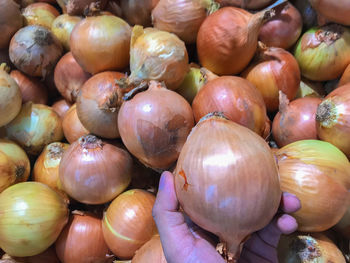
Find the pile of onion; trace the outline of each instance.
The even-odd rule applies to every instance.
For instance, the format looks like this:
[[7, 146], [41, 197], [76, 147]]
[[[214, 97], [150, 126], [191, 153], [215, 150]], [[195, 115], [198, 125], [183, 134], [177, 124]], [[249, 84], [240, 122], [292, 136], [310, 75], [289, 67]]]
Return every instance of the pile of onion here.
[[348, 1], [346, 0], [340, 0], [336, 1], [330, 0], [309, 0], [309, 1], [314, 9], [320, 14], [328, 20], [334, 22], [345, 25], [350, 25], [350, 19], [349, 15], [350, 11], [350, 5]]
[[73, 143], [81, 137], [90, 133], [87, 129], [83, 126], [78, 117], [76, 108], [76, 104], [75, 104], [71, 106], [71, 107], [67, 112], [63, 118], [62, 123], [63, 132], [65, 137], [69, 143]]
[[160, 0], [121, 0], [120, 5], [123, 16], [128, 23], [132, 25], [151, 26], [151, 13], [159, 1]]
[[23, 9], [22, 14], [24, 17], [25, 26], [30, 25], [38, 25], [43, 26], [51, 30], [51, 26], [56, 17], [60, 15], [56, 8], [55, 8], [51, 5], [47, 3], [41, 2], [37, 2], [39, 3], [34, 3], [29, 5]]
[[[0, 31], [2, 34], [0, 40], [0, 49], [5, 48], [7, 48], [10, 41], [12, 37], [15, 33], [17, 31], [23, 26], [23, 18], [21, 14], [20, 7], [15, 1], [11, 0], [0, 0]], [[1, 60], [0, 63], [2, 63]]]

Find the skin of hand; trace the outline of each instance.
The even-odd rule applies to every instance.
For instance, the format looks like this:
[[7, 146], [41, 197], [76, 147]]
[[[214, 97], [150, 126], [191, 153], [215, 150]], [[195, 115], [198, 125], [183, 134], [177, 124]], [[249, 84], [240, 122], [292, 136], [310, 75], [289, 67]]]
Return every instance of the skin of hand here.
[[[189, 228], [188, 223], [183, 213], [179, 211], [179, 204], [175, 193], [174, 178], [173, 174], [169, 172], [163, 172], [160, 180], [159, 187], [155, 204], [153, 208], [153, 216], [157, 225], [165, 256], [168, 263], [226, 263], [216, 250], [214, 246], [205, 239], [195, 233]], [[260, 231], [253, 233], [249, 240], [244, 245], [238, 263], [278, 263], [276, 246], [277, 247], [281, 234], [289, 234], [295, 231], [298, 227], [295, 219], [291, 216], [287, 214], [283, 214], [275, 217], [271, 223]], [[280, 210], [285, 213], [293, 213], [300, 209], [301, 205], [297, 197], [288, 193], [283, 193], [281, 200]]]

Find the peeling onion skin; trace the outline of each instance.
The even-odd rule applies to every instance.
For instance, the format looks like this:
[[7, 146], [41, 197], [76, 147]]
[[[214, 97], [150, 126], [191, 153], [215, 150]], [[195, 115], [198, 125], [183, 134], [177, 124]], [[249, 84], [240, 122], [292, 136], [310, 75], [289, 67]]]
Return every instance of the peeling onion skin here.
[[346, 0], [340, 0], [336, 1], [330, 0], [309, 0], [310, 3], [315, 10], [328, 20], [334, 22], [345, 25], [350, 25], [350, 15], [349, 17], [350, 9], [350, 5], [348, 1]]
[[48, 3], [38, 2], [39, 3], [34, 3], [29, 5], [23, 9], [22, 13], [24, 17], [25, 26], [30, 25], [38, 25], [43, 26], [51, 30], [51, 26], [56, 17], [58, 17], [60, 14], [56, 8], [49, 4]]
[[151, 13], [159, 1], [160, 0], [122, 0], [120, 1], [120, 5], [122, 12], [123, 16], [127, 22], [131, 25], [135, 25], [150, 26], [152, 25], [151, 17]]
[[131, 263], [143, 263], [147, 262], [158, 263], [167, 263], [166, 259], [165, 258], [162, 246], [159, 235], [155, 235], [153, 238], [146, 243], [139, 249], [136, 251], [135, 255], [132, 259]]
[[15, 1], [11, 0], [1, 0], [0, 3], [0, 30], [1, 34], [0, 43], [0, 49], [7, 48], [13, 35], [23, 26], [23, 18], [21, 14], [20, 7]]
[[69, 143], [73, 143], [81, 137], [90, 133], [81, 123], [78, 117], [76, 109], [76, 104], [75, 104], [71, 106], [71, 107], [67, 112], [63, 118], [62, 123], [63, 130], [65, 138], [66, 138]]
[[326, 142], [314, 140], [303, 140], [289, 144], [278, 150], [275, 154], [278, 160], [281, 187], [282, 191], [288, 192], [297, 196], [301, 202], [301, 209], [292, 215], [298, 222], [298, 230], [306, 232], [320, 232], [328, 229], [335, 225], [342, 217], [348, 207], [350, 199], [350, 163], [344, 154], [337, 148], [331, 144]]
[[233, 256], [238, 256], [240, 244], [249, 235], [267, 225], [271, 220], [277, 211], [281, 197], [277, 166], [273, 155], [267, 143], [259, 136], [247, 128], [221, 117], [213, 116], [199, 122], [192, 130], [181, 152], [174, 172], [176, 193], [181, 206], [193, 222], [202, 228], [219, 236], [222, 242], [226, 242], [228, 251]]

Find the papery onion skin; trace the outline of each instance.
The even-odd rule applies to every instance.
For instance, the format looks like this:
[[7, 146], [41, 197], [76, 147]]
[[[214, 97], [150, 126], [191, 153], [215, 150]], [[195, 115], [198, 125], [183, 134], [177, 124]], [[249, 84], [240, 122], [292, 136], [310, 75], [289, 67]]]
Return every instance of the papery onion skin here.
[[20, 11], [20, 6], [12, 0], [1, 0], [0, 3], [0, 31], [2, 34], [0, 40], [0, 49], [5, 48], [7, 48], [10, 41], [12, 37], [23, 25], [23, 18]]
[[60, 260], [65, 263], [105, 263], [113, 261], [111, 255], [108, 258], [109, 250], [104, 240], [102, 230], [102, 223], [100, 218], [92, 214], [78, 211], [80, 212], [73, 213], [68, 223], [63, 230], [55, 244], [57, 254]]
[[159, 235], [156, 235], [152, 237], [152, 239], [145, 243], [141, 248], [137, 250], [133, 258], [132, 259], [131, 263], [143, 263], [147, 262], [158, 263], [167, 263], [163, 250]]
[[80, 89], [83, 85], [91, 76], [91, 74], [84, 71], [74, 58], [71, 52], [68, 52], [60, 59], [55, 68], [54, 75], [54, 81], [57, 89], [67, 102], [71, 103], [75, 102], [78, 95]]
[[151, 81], [148, 90], [139, 93], [129, 100], [124, 102], [119, 110], [118, 119], [118, 124], [120, 135], [124, 144], [130, 152], [146, 166], [157, 169], [167, 169], [176, 161], [183, 145], [194, 124], [194, 120], [192, 110], [188, 102], [180, 95], [173, 91], [167, 89], [159, 83]]
[[208, 113], [216, 111], [221, 112], [229, 119], [252, 130], [262, 136], [264, 133], [267, 117], [265, 103], [259, 91], [248, 81], [242, 78], [234, 76], [223, 76], [208, 82], [202, 87], [193, 100], [192, 107], [196, 122], [197, 122]]
[[298, 62], [302, 75], [310, 80], [319, 81], [325, 81], [335, 79], [341, 76], [345, 69], [350, 63], [350, 45], [348, 44], [350, 41], [350, 29], [336, 24], [331, 24], [318, 28], [316, 27], [312, 28], [305, 32], [298, 42], [294, 51], [294, 55]]
[[5, 139], [0, 139], [0, 175], [1, 173], [0, 182], [0, 194], [4, 190], [11, 185], [21, 182], [27, 181], [30, 174], [30, 163], [27, 155], [22, 148], [13, 142], [9, 140]]
[[[87, 204], [102, 204], [110, 201], [126, 189], [131, 180], [132, 160], [128, 152], [112, 145], [104, 142], [92, 135], [88, 135], [82, 137], [77, 141], [70, 145], [63, 155], [60, 163], [59, 172], [59, 177], [64, 191], [73, 198], [80, 202]], [[78, 173], [80, 174], [79, 178], [75, 178]]]
[[125, 19], [130, 25], [134, 25], [151, 26], [151, 12], [160, 0], [121, 0], [120, 5], [123, 15]]
[[68, 220], [68, 210], [67, 205], [59, 195], [49, 187], [43, 184], [36, 182], [24, 182], [12, 186], [8, 188], [0, 194], [0, 209], [1, 213], [0, 222], [0, 247], [7, 253], [12, 256], [24, 257], [38, 254], [44, 251], [55, 242], [64, 226]]
[[321, 98], [325, 96], [326, 94], [325, 90], [323, 87], [323, 86], [322, 82], [315, 82], [308, 80], [304, 78], [301, 78], [300, 85], [297, 93], [295, 99], [299, 98], [308, 97], [314, 97]]
[[350, 83], [350, 63], [346, 68], [341, 77], [339, 81], [338, 86], [340, 87], [346, 84]]
[[342, 217], [347, 209], [350, 198], [350, 167], [350, 163], [344, 154], [337, 148], [331, 144], [326, 142], [315, 140], [302, 140], [287, 145], [280, 149], [275, 155], [278, 160], [281, 187], [282, 191], [288, 192], [297, 196], [301, 202], [301, 209], [292, 215], [298, 221], [298, 230], [306, 232], [320, 232], [328, 229], [336, 224]]
[[63, 118], [62, 123], [63, 132], [65, 137], [69, 143], [73, 143], [81, 137], [90, 133], [82, 124], [79, 119], [77, 113], [76, 108], [76, 104], [75, 104], [71, 106], [71, 107], [67, 112]]
[[50, 107], [42, 104], [34, 104], [31, 102], [26, 102], [22, 107], [20, 112], [15, 119], [5, 126], [8, 138], [16, 142], [29, 154], [38, 155], [48, 143], [59, 141], [63, 139], [63, 134], [61, 120], [57, 113]]
[[349, 18], [350, 7], [349, 2], [345, 0], [338, 1], [328, 0], [309, 0], [310, 3], [314, 9], [328, 20], [334, 22], [345, 25], [350, 25], [350, 16]]
[[70, 45], [71, 51], [74, 57], [83, 69], [87, 72], [94, 74], [104, 71], [111, 70], [121, 70], [129, 65], [129, 55], [131, 32], [130, 26], [123, 20], [117, 17], [108, 15], [101, 15], [103, 16], [88, 17], [79, 22], [74, 28], [71, 34], [70, 41]]
[[273, 156], [267, 143], [259, 136], [247, 128], [221, 117], [214, 116], [205, 118], [195, 126], [182, 149], [174, 172], [176, 193], [181, 206], [185, 212], [195, 224], [219, 236], [222, 242], [227, 242], [227, 252], [233, 256], [238, 256], [240, 244], [247, 236], [268, 224], [277, 211], [281, 196], [277, 167]]
[[10, 75], [16, 82], [20, 89], [22, 97], [22, 103], [27, 103], [25, 102], [32, 101], [33, 103], [42, 104], [47, 104], [48, 100], [48, 92], [46, 88], [40, 80], [33, 77], [30, 77], [17, 70], [12, 70], [10, 74]]
[[56, 8], [55, 8], [51, 5], [47, 3], [44, 3], [40, 2], [38, 3], [34, 3], [29, 5], [23, 9], [22, 13], [24, 17], [24, 22], [25, 26], [30, 25], [38, 25], [43, 26], [49, 29], [50, 29], [52, 24], [56, 17], [60, 15]]
[[10, 43], [9, 52], [10, 58], [13, 64], [21, 71], [31, 76], [44, 77], [54, 69], [54, 67], [61, 56], [63, 51], [62, 45], [49, 29], [36, 25], [31, 25], [23, 28], [16, 32]]
[[268, 4], [272, 2], [272, 0], [230, 0], [216, 0], [222, 7], [227, 6], [232, 6], [244, 8], [249, 9], [260, 9], [267, 6]]
[[138, 189], [133, 189], [125, 192], [118, 196], [110, 205], [104, 215], [102, 223], [103, 234], [106, 242], [110, 249], [118, 258], [125, 259], [131, 259], [134, 255], [137, 249], [150, 240], [155, 233], [157, 233], [157, 228], [152, 216], [152, 210], [155, 200], [155, 196], [152, 194], [146, 191]]

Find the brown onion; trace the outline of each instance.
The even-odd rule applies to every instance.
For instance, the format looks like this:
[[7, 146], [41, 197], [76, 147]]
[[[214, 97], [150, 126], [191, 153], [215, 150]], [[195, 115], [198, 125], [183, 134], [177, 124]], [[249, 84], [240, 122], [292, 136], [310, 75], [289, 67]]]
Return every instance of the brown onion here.
[[270, 20], [265, 23], [261, 28], [259, 35], [259, 40], [268, 46], [273, 47], [279, 47], [285, 49], [287, 49], [293, 46], [299, 38], [302, 31], [302, 26], [303, 26], [301, 14], [299, 12], [291, 3], [286, 4], [283, 9], [281, 12], [280, 12]]
[[71, 106], [71, 107], [67, 112], [63, 118], [62, 122], [63, 132], [65, 137], [69, 143], [73, 143], [81, 137], [90, 133], [81, 123], [78, 117], [76, 108], [76, 104], [75, 104]]
[[0, 31], [2, 34], [0, 40], [0, 49], [5, 48], [7, 48], [10, 41], [12, 37], [15, 33], [17, 31], [23, 26], [23, 18], [20, 11], [20, 6], [12, 0], [0, 0]]
[[315, 140], [302, 140], [287, 145], [280, 149], [275, 155], [277, 157], [282, 191], [286, 191], [295, 195], [301, 200], [301, 209], [293, 214], [298, 223], [298, 231], [317, 232], [324, 231], [335, 225], [343, 216], [348, 206], [350, 199], [350, 163], [344, 154], [337, 148], [331, 144], [326, 142]]
[[60, 15], [56, 8], [55, 8], [51, 5], [47, 3], [40, 2], [38, 3], [34, 3], [29, 5], [23, 9], [22, 14], [24, 16], [24, 20], [25, 26], [30, 25], [38, 25], [43, 26], [51, 30], [51, 26], [56, 17]]
[[80, 202], [88, 204], [102, 204], [110, 201], [126, 189], [131, 180], [132, 160], [128, 152], [105, 142], [92, 135], [86, 135], [73, 143], [64, 153], [61, 160], [59, 168], [59, 177], [64, 191], [73, 198]]
[[58, 239], [55, 244], [57, 256], [63, 263], [105, 263], [114, 261], [109, 255], [109, 250], [103, 236], [101, 219], [92, 214], [78, 211], [73, 213], [68, 223], [62, 231]]
[[74, 28], [71, 34], [70, 41], [70, 45], [71, 51], [74, 57], [83, 69], [91, 74], [95, 74], [103, 71], [112, 70], [120, 70], [128, 66], [129, 60], [129, 55], [131, 31], [130, 26], [123, 20], [117, 17], [108, 15], [101, 15], [103, 16], [88, 17], [79, 22]]
[[27, 76], [21, 72], [17, 70], [12, 70], [10, 74], [11, 77], [15, 80], [19, 87], [21, 92], [22, 98], [22, 103], [27, 103], [25, 102], [32, 101], [33, 103], [42, 104], [47, 104], [48, 100], [48, 92], [46, 88], [40, 80], [33, 77]]
[[66, 100], [62, 99], [61, 99], [57, 101], [52, 105], [53, 110], [61, 117], [59, 118], [63, 118], [65, 113], [68, 111], [71, 106]]
[[313, 139], [317, 140], [316, 119], [316, 113], [318, 105], [323, 101], [319, 98], [310, 98], [306, 97], [295, 100], [290, 103], [289, 102], [281, 103], [279, 112], [276, 115], [273, 121], [272, 132], [274, 139], [279, 147], [282, 147], [290, 143], [300, 140]]
[[281, 196], [277, 166], [273, 155], [268, 145], [260, 136], [248, 129], [214, 113], [206, 116], [193, 129], [181, 151], [174, 173], [176, 193], [181, 206], [193, 222], [202, 228], [215, 234], [220, 237], [221, 241], [227, 244], [227, 251], [229, 255], [237, 257], [239, 253], [241, 244], [247, 236], [267, 225], [275, 214], [278, 208]]
[[338, 84], [339, 87], [349, 83], [350, 81], [350, 63], [346, 68], [341, 77]]
[[52, 246], [43, 252], [37, 255], [29, 257], [12, 257], [6, 254], [4, 255], [0, 261], [0, 263], [61, 263], [57, 257], [55, 250], [53, 246]]
[[137, 249], [150, 240], [155, 233], [157, 233], [157, 229], [152, 216], [152, 210], [155, 200], [155, 196], [152, 194], [146, 191], [138, 189], [133, 189], [125, 192], [118, 196], [109, 206], [104, 215], [102, 223], [103, 235], [108, 246], [117, 257], [123, 259], [131, 259], [134, 255]]
[[350, 5], [348, 1], [346, 0], [340, 0], [336, 1], [332, 0], [309, 0], [309, 1], [314, 9], [323, 16], [330, 21], [345, 25], [350, 25], [350, 19], [349, 15], [350, 9]]
[[158, 82], [151, 81], [148, 89], [135, 95], [130, 99], [124, 102], [119, 110], [118, 119], [118, 124], [120, 135], [124, 144], [130, 152], [144, 164], [149, 167], [157, 169], [167, 169], [176, 161], [183, 145], [194, 124], [192, 109], [188, 102], [180, 95], [173, 91], [167, 89]]
[[273, 1], [274, 0], [216, 0], [220, 5], [221, 6], [232, 6], [239, 7], [247, 9], [260, 9], [267, 6], [267, 5]]
[[252, 63], [242, 74], [242, 76], [252, 83], [261, 93], [264, 99], [268, 111], [272, 112], [278, 110], [279, 104], [279, 90], [286, 94], [289, 100], [294, 99], [299, 88], [301, 78], [299, 66], [292, 54], [281, 48], [267, 47], [261, 46], [255, 58]]
[[160, 0], [122, 0], [120, 1], [120, 5], [122, 12], [123, 16], [124, 16], [126, 21], [131, 25], [151, 26], [151, 12]]
[[320, 98], [324, 97], [326, 94], [324, 87], [322, 82], [316, 82], [308, 80], [302, 77], [301, 79], [299, 88], [295, 98], [311, 97], [315, 97]]
[[77, 113], [80, 120], [84, 127], [92, 133], [105, 138], [119, 138], [118, 121], [118, 115], [119, 109], [122, 103], [123, 89], [115, 82], [126, 76], [123, 73], [107, 71], [95, 75], [85, 82], [81, 89], [77, 99]]
[[152, 237], [152, 239], [145, 243], [141, 248], [136, 251], [135, 255], [132, 259], [131, 263], [143, 263], [147, 262], [158, 263], [167, 263], [163, 250], [159, 235], [156, 235]]
[[13, 37], [10, 44], [9, 51], [10, 58], [13, 64], [21, 71], [31, 76], [35, 76], [44, 77], [53, 70], [55, 65], [61, 56], [63, 51], [63, 49], [58, 39], [54, 36], [50, 30], [44, 27], [36, 25], [30, 25], [32, 26], [27, 26], [19, 30]]
[[76, 100], [80, 89], [83, 85], [92, 75], [84, 71], [74, 58], [71, 52], [68, 52], [60, 59], [55, 68], [54, 75], [54, 81], [57, 89], [67, 102], [74, 103]]
[[67, 0], [66, 6], [68, 15], [88, 15], [97, 11], [102, 10], [106, 7], [107, 0]]

